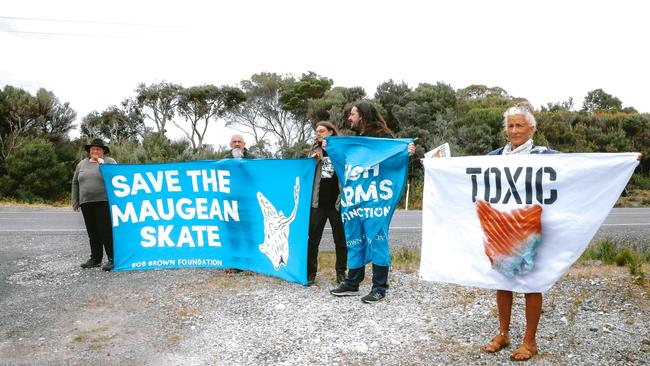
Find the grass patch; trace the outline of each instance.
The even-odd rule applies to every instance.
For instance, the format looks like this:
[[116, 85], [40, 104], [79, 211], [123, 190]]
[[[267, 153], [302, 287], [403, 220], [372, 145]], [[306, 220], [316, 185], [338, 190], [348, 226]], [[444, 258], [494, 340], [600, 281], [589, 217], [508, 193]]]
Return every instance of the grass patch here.
[[[391, 256], [391, 268], [394, 269], [400, 270], [407, 273], [412, 273], [419, 270], [420, 260], [420, 253], [414, 249], [402, 248], [390, 254]], [[336, 259], [335, 252], [331, 251], [320, 251], [318, 257], [318, 272], [327, 276], [335, 277], [335, 265]]]
[[19, 201], [13, 198], [2, 197], [0, 200], [0, 207], [18, 207], [37, 208], [41, 208], [64, 207], [71, 207], [71, 201], [68, 200], [67, 202], [62, 201], [53, 203], [28, 203], [23, 201]]
[[318, 258], [318, 271], [327, 273], [332, 272], [330, 273], [335, 273], [336, 256], [334, 251], [319, 251]]
[[626, 195], [619, 197], [614, 207], [645, 207], [650, 206], [650, 189], [644, 189], [628, 187], [626, 191]]
[[650, 190], [650, 176], [644, 176], [640, 174], [633, 174], [633, 175], [630, 180], [630, 185], [637, 187], [642, 190]]
[[614, 258], [617, 253], [617, 246], [611, 240], [603, 239], [605, 240], [600, 240], [593, 245], [588, 247], [579, 259], [579, 262], [583, 263], [585, 262], [598, 260], [606, 264], [614, 264]]
[[72, 339], [72, 342], [79, 344], [85, 344], [89, 350], [96, 351], [100, 351], [105, 347], [112, 337], [112, 336], [105, 334], [109, 329], [107, 325], [98, 325], [98, 326], [81, 331], [82, 334], [75, 335]]
[[391, 254], [391, 259], [392, 267], [400, 270], [407, 273], [411, 273], [415, 272], [419, 269], [420, 261], [420, 253], [415, 250], [407, 248], [401, 248]]
[[[409, 210], [421, 210], [422, 208], [423, 196], [424, 182], [423, 178], [419, 180], [414, 180], [410, 182], [409, 195]], [[397, 206], [398, 209], [404, 209], [406, 204], [406, 193], [407, 189], [405, 186], [403, 194], [400, 201]]]
[[616, 265], [620, 267], [627, 266], [631, 275], [639, 277], [644, 282], [645, 274], [643, 270], [643, 265], [650, 262], [650, 249], [646, 249], [642, 251], [636, 249], [629, 246], [618, 246], [612, 241], [607, 239], [603, 239], [588, 247], [579, 259], [579, 263], [583, 263], [593, 261], [600, 261], [605, 264], [612, 265]]
[[96, 337], [91, 340], [89, 345], [88, 346], [89, 349], [94, 351], [98, 351], [102, 350], [110, 339], [111, 337], [105, 335], [101, 335]]

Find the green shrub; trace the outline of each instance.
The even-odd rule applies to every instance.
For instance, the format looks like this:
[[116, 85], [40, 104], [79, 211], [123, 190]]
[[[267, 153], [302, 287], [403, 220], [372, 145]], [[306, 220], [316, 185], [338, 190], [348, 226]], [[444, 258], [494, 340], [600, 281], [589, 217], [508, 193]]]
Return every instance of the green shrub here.
[[581, 261], [599, 260], [606, 264], [613, 264], [617, 251], [616, 245], [612, 241], [605, 239], [600, 240], [593, 245], [587, 248], [580, 258]]
[[585, 250], [579, 260], [581, 262], [599, 260], [606, 264], [615, 264], [620, 267], [625, 266], [629, 268], [630, 274], [644, 278], [644, 274], [642, 270], [642, 264], [650, 262], [650, 249], [645, 249], [641, 251], [631, 246], [626, 246], [618, 248], [612, 241], [605, 239], [597, 242]]
[[119, 144], [110, 145], [111, 151], [111, 155], [118, 163], [129, 164], [160, 163], [190, 160], [186, 158], [186, 152], [189, 148], [189, 142], [181, 140], [177, 141], [172, 141], [160, 134], [153, 133], [145, 137], [141, 144], [137, 141], [126, 141]]
[[637, 187], [643, 190], [650, 190], [650, 176], [644, 176], [640, 174], [637, 173], [632, 176], [630, 180], [630, 185]]
[[617, 266], [623, 266], [632, 262], [633, 261], [634, 253], [628, 248], [622, 248], [616, 255], [614, 258], [614, 261]]
[[54, 146], [47, 140], [36, 138], [21, 139], [18, 146], [5, 162], [5, 175], [0, 178], [0, 196], [14, 198], [21, 202], [36, 203], [52, 202], [58, 199], [71, 189], [70, 183], [73, 172], [63, 163], [58, 160]]

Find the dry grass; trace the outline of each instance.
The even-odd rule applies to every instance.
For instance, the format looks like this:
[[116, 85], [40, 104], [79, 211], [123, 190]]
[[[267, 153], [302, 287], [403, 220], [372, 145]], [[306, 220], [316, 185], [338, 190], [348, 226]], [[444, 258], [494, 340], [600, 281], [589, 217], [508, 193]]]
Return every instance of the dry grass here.
[[201, 309], [197, 307], [189, 306], [181, 306], [179, 310], [178, 308], [177, 315], [177, 319], [181, 320], [185, 320], [188, 319], [197, 314], [200, 313]]
[[[623, 281], [628, 281], [642, 288], [647, 299], [650, 299], [650, 280], [646, 276], [634, 275], [630, 273], [629, 269], [615, 265], [609, 265], [603, 264], [597, 261], [589, 261], [581, 263], [576, 263], [570, 268], [564, 276], [565, 279], [589, 279], [600, 278], [613, 279]], [[643, 263], [640, 268], [643, 273], [650, 273], [650, 263]], [[624, 297], [636, 297], [636, 294], [626, 292]]]
[[92, 328], [89, 329], [85, 332], [90, 333], [95, 333], [104, 332], [108, 330], [108, 326], [104, 325], [99, 325], [99, 326]]
[[625, 197], [621, 196], [616, 203], [614, 207], [639, 207], [650, 206], [650, 190], [636, 189], [629, 189]]
[[[210, 292], [213, 290], [223, 290], [232, 291], [248, 287], [254, 284], [264, 282], [268, 286], [276, 286], [281, 285], [284, 281], [278, 278], [259, 274], [251, 271], [244, 271], [237, 273], [226, 273], [225, 271], [217, 270], [203, 282], [191, 282], [187, 284], [190, 286], [194, 286], [193, 291], [199, 291]], [[204, 290], [198, 290], [202, 288]]]
[[90, 296], [86, 302], [86, 306], [89, 307], [104, 307], [113, 303], [110, 299], [108, 295], [104, 294], [95, 294]]
[[177, 334], [173, 332], [168, 332], [167, 335], [167, 339], [170, 343], [174, 344], [178, 344], [181, 339], [181, 337]]
[[98, 351], [102, 349], [103, 349], [106, 344], [111, 338], [110, 336], [104, 335], [99, 335], [97, 336], [92, 338], [88, 346], [89, 349], [94, 351]]
[[318, 255], [318, 277], [325, 278], [335, 280], [336, 278], [336, 269], [335, 271], [336, 257], [335, 252], [331, 251], [320, 251]]
[[69, 197], [65, 199], [59, 200], [55, 202], [43, 203], [27, 203], [18, 201], [14, 199], [4, 197], [0, 199], [0, 207], [11, 207], [34, 208], [52, 208], [71, 207], [71, 200]]
[[[420, 259], [419, 252], [412, 249], [402, 248], [391, 254], [391, 270], [399, 270], [406, 273], [413, 273], [419, 271]], [[336, 259], [335, 252], [331, 251], [320, 251], [318, 257], [318, 272], [327, 277], [335, 278], [335, 265]]]
[[391, 256], [392, 267], [407, 273], [413, 273], [419, 271], [420, 261], [420, 253], [415, 250], [407, 248], [401, 248], [393, 253]]
[[99, 351], [103, 349], [110, 340], [113, 337], [105, 334], [108, 330], [108, 326], [104, 325], [100, 325], [83, 331], [82, 330], [81, 334], [76, 335], [72, 338], [72, 342], [78, 344], [83, 344], [87, 345], [88, 349], [94, 351]]

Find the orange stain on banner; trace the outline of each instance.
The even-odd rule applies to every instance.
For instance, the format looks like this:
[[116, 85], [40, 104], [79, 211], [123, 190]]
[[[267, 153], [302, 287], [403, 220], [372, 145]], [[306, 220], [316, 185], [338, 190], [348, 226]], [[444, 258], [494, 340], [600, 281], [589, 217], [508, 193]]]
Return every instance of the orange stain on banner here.
[[502, 212], [495, 209], [486, 201], [480, 200], [476, 203], [478, 215], [482, 229], [485, 235], [484, 245], [485, 251], [494, 269], [507, 275], [512, 276], [530, 271], [533, 266], [534, 252], [541, 239], [541, 221], [542, 207], [538, 205], [517, 209], [507, 212]]

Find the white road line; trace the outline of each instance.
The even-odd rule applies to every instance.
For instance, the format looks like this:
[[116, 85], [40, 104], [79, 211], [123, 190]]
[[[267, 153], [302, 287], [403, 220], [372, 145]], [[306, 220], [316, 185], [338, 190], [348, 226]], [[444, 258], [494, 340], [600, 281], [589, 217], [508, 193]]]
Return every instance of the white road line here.
[[[86, 232], [86, 229], [0, 229], [0, 232]], [[628, 223], [626, 224], [603, 224], [600, 226], [650, 226], [650, 223]], [[392, 230], [421, 230], [423, 227], [407, 226], [397, 226], [389, 228]], [[331, 227], [326, 227], [325, 230], [331, 230]]]
[[600, 226], [650, 226], [650, 223], [623, 223], [621, 224], [603, 224]]

